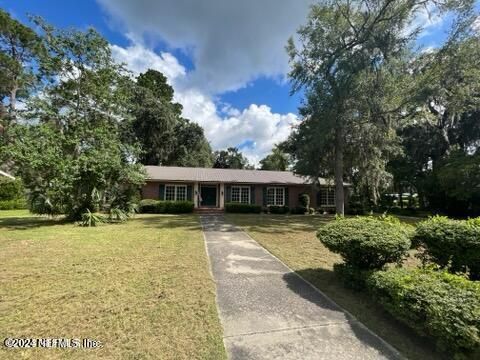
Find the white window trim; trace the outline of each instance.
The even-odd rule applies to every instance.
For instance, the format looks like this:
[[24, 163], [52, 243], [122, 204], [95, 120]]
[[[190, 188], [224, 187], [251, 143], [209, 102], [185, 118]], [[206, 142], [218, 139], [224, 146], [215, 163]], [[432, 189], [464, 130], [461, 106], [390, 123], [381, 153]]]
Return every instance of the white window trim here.
[[[182, 185], [176, 184], [165, 184], [164, 197], [165, 200], [168, 201], [187, 201], [188, 199], [188, 192], [187, 185], [180, 184]], [[174, 187], [174, 200], [166, 200], [167, 187]], [[185, 199], [183, 200], [178, 200], [178, 188], [184, 188], [185, 190]]]
[[[230, 195], [230, 200], [232, 203], [249, 204], [251, 203], [251, 187], [249, 186], [231, 186]], [[239, 189], [239, 201], [233, 201], [232, 196], [234, 187]], [[242, 189], [248, 189], [248, 202], [242, 202], [242, 198], [241, 193], [242, 195]]]
[[[285, 206], [286, 187], [267, 187], [267, 206]], [[283, 191], [282, 204], [278, 204], [277, 201], [277, 193], [276, 195], [277, 189], [282, 189]], [[273, 204], [268, 204], [268, 193], [269, 189], [273, 189], [274, 191]]]
[[[322, 191], [326, 191], [325, 197], [326, 199], [326, 204], [319, 204], [320, 207], [331, 207], [335, 206], [335, 193], [336, 189], [334, 188], [329, 187], [325, 187], [319, 190]], [[332, 203], [329, 203], [329, 198], [328, 193], [329, 191], [333, 191], [334, 192], [333, 201]], [[320, 203], [321, 201], [321, 193], [320, 195]]]

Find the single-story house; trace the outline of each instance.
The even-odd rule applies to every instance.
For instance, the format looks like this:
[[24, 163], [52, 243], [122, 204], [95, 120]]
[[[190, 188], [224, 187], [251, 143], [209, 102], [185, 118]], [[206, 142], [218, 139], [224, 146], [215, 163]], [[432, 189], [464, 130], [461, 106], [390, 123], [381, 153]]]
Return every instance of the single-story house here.
[[[299, 194], [306, 193], [310, 195], [311, 207], [318, 209], [331, 209], [335, 207], [335, 187], [322, 178], [315, 183], [308, 179], [297, 175], [289, 171], [274, 171], [204, 168], [155, 166], [146, 166], [147, 178], [146, 183], [142, 189], [142, 198], [176, 201], [194, 201], [194, 208], [210, 208], [223, 209], [226, 203], [235, 203], [256, 204], [264, 206], [286, 206], [293, 208], [300, 205], [299, 200]], [[349, 188], [347, 183], [344, 188]]]

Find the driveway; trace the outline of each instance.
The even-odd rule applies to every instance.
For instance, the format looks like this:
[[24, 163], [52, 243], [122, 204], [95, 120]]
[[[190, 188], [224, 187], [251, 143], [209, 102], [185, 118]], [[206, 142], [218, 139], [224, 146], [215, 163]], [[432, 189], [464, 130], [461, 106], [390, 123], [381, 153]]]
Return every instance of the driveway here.
[[400, 359], [398, 352], [330, 300], [318, 290], [305, 281], [241, 230], [226, 222], [223, 216], [201, 216], [207, 251], [210, 260], [213, 277], [216, 283], [217, 303], [224, 330], [224, 343], [230, 359], [363, 359]]

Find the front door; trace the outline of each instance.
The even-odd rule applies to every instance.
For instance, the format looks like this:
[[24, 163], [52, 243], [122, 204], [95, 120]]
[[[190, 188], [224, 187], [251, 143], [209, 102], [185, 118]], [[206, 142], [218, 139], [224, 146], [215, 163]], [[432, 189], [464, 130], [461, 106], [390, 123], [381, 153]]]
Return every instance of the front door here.
[[216, 207], [217, 205], [217, 187], [215, 186], [201, 186], [201, 199], [200, 206], [207, 207]]

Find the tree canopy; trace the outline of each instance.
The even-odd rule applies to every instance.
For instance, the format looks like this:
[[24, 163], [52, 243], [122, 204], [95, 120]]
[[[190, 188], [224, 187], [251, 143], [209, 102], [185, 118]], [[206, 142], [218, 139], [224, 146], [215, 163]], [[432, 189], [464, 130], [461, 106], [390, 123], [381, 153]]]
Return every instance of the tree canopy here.
[[249, 163], [247, 158], [240, 152], [238, 148], [230, 147], [225, 150], [214, 151], [214, 162], [213, 167], [216, 168], [246, 169], [252, 169], [253, 167]]

